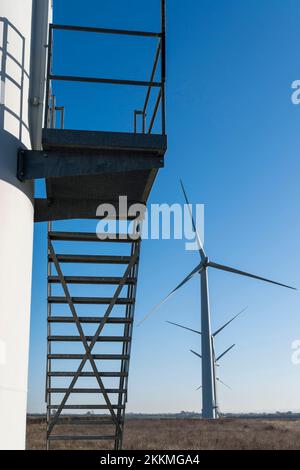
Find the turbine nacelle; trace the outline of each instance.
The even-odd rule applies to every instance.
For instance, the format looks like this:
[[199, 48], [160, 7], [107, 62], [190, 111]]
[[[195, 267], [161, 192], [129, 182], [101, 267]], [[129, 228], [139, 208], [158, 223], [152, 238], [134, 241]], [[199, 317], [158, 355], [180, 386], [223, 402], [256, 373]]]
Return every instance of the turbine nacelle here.
[[209, 262], [210, 262], [208, 257], [207, 256], [202, 260], [201, 265], [201, 267], [199, 271], [200, 274], [202, 270], [207, 268], [208, 266], [209, 268]]

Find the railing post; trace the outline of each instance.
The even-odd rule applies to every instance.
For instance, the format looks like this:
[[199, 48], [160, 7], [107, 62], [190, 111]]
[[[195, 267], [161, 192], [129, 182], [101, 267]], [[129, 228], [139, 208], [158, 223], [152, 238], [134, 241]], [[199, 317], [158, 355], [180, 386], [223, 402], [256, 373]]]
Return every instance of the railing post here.
[[137, 131], [137, 112], [135, 109], [134, 114], [134, 132], [136, 135]]
[[138, 116], [142, 116], [143, 122], [142, 120], [143, 124], [142, 124], [144, 128], [144, 112], [140, 110], [135, 110], [134, 113], [134, 133], [137, 133], [138, 131], [137, 118]]
[[48, 118], [49, 120], [50, 90], [50, 77], [52, 66], [52, 51], [53, 33], [52, 24], [49, 25], [48, 45], [47, 66], [46, 88], [45, 99], [45, 107], [44, 124], [44, 128], [48, 128], [49, 122]]
[[63, 106], [55, 106], [55, 110], [59, 112], [60, 112], [60, 129], [64, 129], [65, 112], [65, 107]]
[[165, 93], [166, 71], [166, 0], [161, 0], [161, 32], [162, 36], [161, 41], [161, 80], [162, 84], [161, 88], [162, 108], [162, 134], [165, 135], [166, 133], [166, 112]]
[[55, 95], [52, 95], [51, 98], [51, 105], [50, 122], [50, 128], [55, 129], [56, 125], [56, 99]]

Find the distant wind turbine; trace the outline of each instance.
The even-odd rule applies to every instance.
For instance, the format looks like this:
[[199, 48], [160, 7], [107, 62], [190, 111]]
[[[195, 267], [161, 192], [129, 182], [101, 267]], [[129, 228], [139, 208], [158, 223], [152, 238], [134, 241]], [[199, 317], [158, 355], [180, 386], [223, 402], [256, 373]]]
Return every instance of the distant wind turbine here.
[[[218, 360], [224, 357], [235, 345], [230, 346], [227, 350], [217, 357], [216, 357], [214, 340], [216, 336], [222, 331], [244, 312], [245, 312], [248, 307], [245, 307], [237, 314], [228, 321], [217, 330], [211, 335], [212, 348], [213, 358], [213, 364], [214, 388], [215, 410], [216, 417], [220, 416], [219, 415], [219, 404], [217, 398], [217, 381], [230, 388], [229, 386], [228, 386], [217, 377], [216, 367], [219, 367]], [[166, 321], [166, 323], [170, 324], [188, 331], [201, 335], [201, 332], [199, 331], [185, 326], [171, 321]], [[192, 350], [189, 351], [191, 352], [199, 358], [202, 359], [202, 356], [198, 353]], [[198, 390], [203, 387], [202, 386], [195, 389]]]
[[200, 262], [166, 297], [139, 323], [141, 324], [148, 318], [177, 291], [189, 281], [197, 274], [200, 274], [201, 304], [201, 330], [202, 338], [201, 345], [202, 367], [202, 417], [208, 419], [214, 419], [216, 416], [216, 404], [214, 386], [214, 364], [213, 351], [211, 339], [211, 328], [208, 281], [208, 269], [209, 267], [262, 281], [290, 289], [297, 290], [291, 286], [243, 271], [210, 261], [205, 252], [199, 234], [198, 234], [192, 212], [183, 183], [180, 181], [185, 200], [188, 207], [191, 218], [200, 257]]

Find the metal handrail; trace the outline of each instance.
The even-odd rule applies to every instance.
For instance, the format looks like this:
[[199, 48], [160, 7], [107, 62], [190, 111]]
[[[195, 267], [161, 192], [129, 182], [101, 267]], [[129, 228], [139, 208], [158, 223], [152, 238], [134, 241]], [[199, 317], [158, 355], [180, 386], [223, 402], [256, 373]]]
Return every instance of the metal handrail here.
[[[139, 114], [142, 114], [142, 132], [146, 134], [146, 116], [151, 92], [153, 88], [160, 88], [147, 133], [151, 134], [160, 104], [162, 113], [162, 134], [165, 134], [166, 125], [165, 124], [165, 0], [161, 0], [161, 32], [156, 32], [114, 29], [66, 25], [50, 24], [49, 28], [48, 51], [47, 76], [46, 91], [46, 103], [44, 127], [48, 127], [49, 123], [49, 118], [51, 94], [51, 81], [63, 81], [107, 84], [137, 86], [147, 87], [147, 91], [143, 109]], [[86, 77], [52, 74], [53, 34], [53, 30], [79, 31], [82, 32], [106, 34], [122, 35], [159, 38], [159, 41], [154, 60], [150, 81], [116, 79], [112, 78], [92, 77]], [[161, 59], [161, 77], [160, 81], [154, 81], [159, 59]], [[136, 124], [136, 113], [135, 116], [135, 132], [137, 131]]]
[[122, 35], [134, 36], [149, 37], [161, 37], [162, 34], [157, 32], [151, 32], [131, 30], [116, 29], [104, 28], [93, 27], [89, 27], [70, 25], [65, 25], [51, 24], [52, 29], [59, 30], [66, 30], [86, 32], [105, 34]]
[[97, 77], [90, 77], [72, 76], [56, 75], [50, 74], [50, 80], [63, 81], [69, 81], [95, 83], [117, 84], [122, 85], [144, 86], [155, 87], [161, 87], [161, 82], [154, 82], [130, 80], [114, 79], [105, 78]]
[[162, 97], [162, 92], [160, 89], [160, 91], [157, 98], [153, 113], [150, 124], [148, 132], [148, 134], [151, 134], [153, 128], [157, 113]]
[[[161, 39], [158, 44], [158, 45], [155, 57], [152, 71], [151, 75], [150, 82], [153, 82], [156, 73], [157, 67], [161, 53], [162, 40], [161, 42]], [[149, 85], [147, 92], [143, 109], [143, 133], [145, 133], [146, 122], [146, 118], [147, 110], [152, 89], [153, 85]]]

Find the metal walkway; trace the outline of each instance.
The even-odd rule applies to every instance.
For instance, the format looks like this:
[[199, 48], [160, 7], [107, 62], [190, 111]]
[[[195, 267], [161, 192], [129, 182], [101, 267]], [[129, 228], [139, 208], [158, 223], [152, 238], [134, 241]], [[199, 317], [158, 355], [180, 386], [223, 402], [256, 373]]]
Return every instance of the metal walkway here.
[[[122, 444], [125, 408], [127, 400], [128, 377], [136, 292], [140, 246], [140, 239], [122, 238], [100, 240], [95, 233], [54, 232], [49, 222], [48, 231], [48, 332], [46, 393], [47, 411], [47, 449], [53, 447], [53, 441], [71, 440], [98, 441], [109, 440], [108, 448], [120, 449]], [[99, 253], [112, 244], [123, 254], [103, 255]], [[78, 244], [85, 247], [92, 244], [94, 254], [88, 249], [89, 255], [78, 254]], [[107, 268], [118, 270], [118, 275], [107, 275]], [[84, 266], [84, 275], [78, 275], [79, 265]], [[59, 247], [61, 241], [67, 254], [62, 254]], [[91, 295], [92, 289], [101, 294]], [[109, 294], [103, 295], [105, 289], [109, 289]], [[62, 343], [63, 353], [59, 347]]]
[[[161, 0], [161, 31], [147, 31], [125, 30], [79, 26], [51, 24], [49, 28], [46, 92], [47, 100], [41, 150], [19, 149], [17, 176], [20, 181], [45, 179], [46, 187], [46, 197], [35, 199], [35, 222], [80, 218], [94, 218], [99, 203], [110, 203], [118, 209], [118, 195], [127, 195], [128, 204], [146, 203], [159, 169], [164, 167], [164, 156], [167, 149], [165, 84], [166, 80], [166, 44], [165, 21], [165, 0]], [[57, 67], [54, 55], [55, 34], [62, 32], [101, 36], [135, 37], [139, 41], [146, 38], [156, 44], [156, 50], [151, 68], [147, 72], [148, 79], [142, 80], [100, 77], [96, 76], [66, 75], [54, 73]], [[56, 106], [54, 89], [58, 82], [71, 83], [91, 83], [103, 86], [128, 87], [132, 90], [145, 89], [145, 96], [140, 109], [130, 109], [128, 116], [134, 126], [132, 132], [125, 132], [67, 129], [67, 123], [68, 109]], [[61, 112], [60, 129], [56, 128], [56, 113]]]

